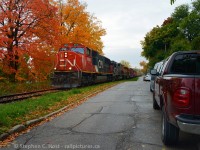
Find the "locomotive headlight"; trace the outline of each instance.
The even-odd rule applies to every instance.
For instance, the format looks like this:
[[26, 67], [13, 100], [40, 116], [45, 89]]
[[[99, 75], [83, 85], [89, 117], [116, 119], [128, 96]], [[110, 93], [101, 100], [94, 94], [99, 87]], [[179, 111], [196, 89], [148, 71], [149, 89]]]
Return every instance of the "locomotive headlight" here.
[[67, 52], [65, 52], [64, 55], [65, 58], [67, 58]]
[[72, 67], [69, 67], [69, 70], [72, 70]]

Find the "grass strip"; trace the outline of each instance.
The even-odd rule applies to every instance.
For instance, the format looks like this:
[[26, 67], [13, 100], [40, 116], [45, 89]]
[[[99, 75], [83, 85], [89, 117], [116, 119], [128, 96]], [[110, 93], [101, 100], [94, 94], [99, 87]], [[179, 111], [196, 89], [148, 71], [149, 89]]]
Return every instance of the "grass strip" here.
[[102, 91], [108, 88], [123, 82], [128, 81], [135, 81], [139, 78], [135, 78], [128, 80], [118, 81], [100, 84], [86, 87], [78, 88], [73, 89], [68, 91], [63, 91], [55, 93], [49, 93], [41, 96], [28, 99], [23, 101], [19, 101], [6, 104], [0, 104], [0, 134], [1, 134], [8, 131], [14, 126], [18, 124], [24, 124], [26, 121], [38, 118], [55, 111], [61, 108], [70, 104], [75, 103], [81, 100], [81, 99], [98, 91]]

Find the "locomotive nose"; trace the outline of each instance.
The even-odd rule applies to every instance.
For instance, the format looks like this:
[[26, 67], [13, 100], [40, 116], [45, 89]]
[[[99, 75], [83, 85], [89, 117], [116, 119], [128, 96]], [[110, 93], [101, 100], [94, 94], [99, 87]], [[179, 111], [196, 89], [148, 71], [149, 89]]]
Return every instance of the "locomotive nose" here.
[[60, 52], [58, 55], [58, 59], [57, 70], [68, 71], [72, 71], [74, 66], [75, 66], [75, 56], [73, 55], [69, 52]]

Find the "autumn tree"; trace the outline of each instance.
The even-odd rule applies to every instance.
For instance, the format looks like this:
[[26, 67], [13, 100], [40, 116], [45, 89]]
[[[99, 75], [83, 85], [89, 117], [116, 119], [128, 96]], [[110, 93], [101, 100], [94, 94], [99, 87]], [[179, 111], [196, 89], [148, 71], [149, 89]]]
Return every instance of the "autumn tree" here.
[[104, 36], [106, 34], [105, 29], [102, 28], [101, 23], [97, 18], [92, 15], [89, 14], [86, 10], [87, 5], [85, 3], [81, 3], [77, 0], [68, 0], [66, 4], [62, 3], [62, 9], [60, 9], [60, 15], [62, 22], [61, 20], [62, 38], [62, 44], [69, 42], [77, 43], [81, 43], [90, 48], [102, 53], [103, 45], [103, 43], [100, 36]]
[[141, 68], [142, 67], [141, 71], [144, 73], [147, 73], [148, 66], [147, 62], [143, 61], [141, 62], [140, 63]]
[[0, 3], [0, 51], [3, 56], [3, 66], [2, 68], [3, 72], [9, 76], [10, 81], [15, 81], [17, 74], [24, 66], [27, 70], [31, 70], [33, 66], [30, 65], [31, 61], [35, 59], [31, 56], [32, 52], [37, 53], [37, 49], [38, 49], [52, 42], [52, 32], [55, 32], [50, 27], [54, 22], [52, 21], [54, 17], [54, 13], [56, 9], [50, 4], [48, 0], [1, 0]]
[[120, 63], [126, 67], [131, 68], [130, 62], [129, 62], [125, 60], [121, 60]]

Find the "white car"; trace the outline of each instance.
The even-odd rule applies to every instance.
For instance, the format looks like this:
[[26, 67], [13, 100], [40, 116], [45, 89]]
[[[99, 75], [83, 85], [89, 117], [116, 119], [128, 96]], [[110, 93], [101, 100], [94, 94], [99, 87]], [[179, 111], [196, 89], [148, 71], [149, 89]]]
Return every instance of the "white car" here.
[[143, 81], [150, 81], [151, 79], [151, 73], [150, 75], [149, 73], [145, 75], [143, 79]]

